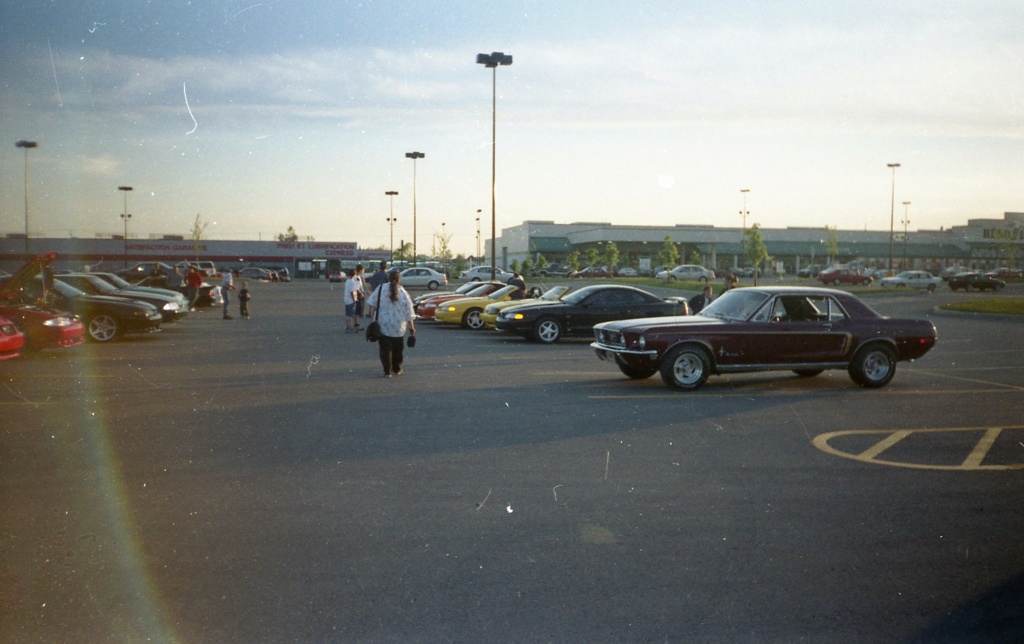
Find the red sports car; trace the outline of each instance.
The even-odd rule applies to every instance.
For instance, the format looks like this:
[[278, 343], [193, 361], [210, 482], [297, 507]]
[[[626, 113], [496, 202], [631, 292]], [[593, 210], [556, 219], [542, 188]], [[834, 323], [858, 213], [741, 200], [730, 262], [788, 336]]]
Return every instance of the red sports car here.
[[466, 297], [483, 297], [507, 285], [497, 282], [480, 282], [468, 282], [460, 287], [454, 292], [430, 296], [416, 303], [415, 308], [417, 315], [421, 318], [427, 320], [433, 320], [435, 311], [439, 305], [445, 302]]
[[938, 333], [929, 320], [884, 318], [848, 292], [828, 288], [775, 287], [734, 289], [726, 292], [695, 316], [684, 317], [624, 320], [595, 325], [596, 341], [590, 345], [601, 359], [615, 363], [625, 376], [641, 380], [659, 372], [666, 385], [679, 390], [695, 390], [702, 386], [710, 375], [758, 371], [791, 370], [801, 377], [813, 377], [828, 369], [847, 369], [852, 380], [860, 386], [873, 388], [887, 385], [895, 374], [897, 362], [918, 359], [934, 346]]
[[29, 261], [11, 277], [0, 283], [0, 314], [15, 323], [25, 335], [24, 351], [33, 351], [48, 348], [64, 348], [84, 344], [85, 325], [79, 318], [72, 314], [52, 308], [43, 303], [23, 304], [16, 302], [22, 287], [34, 281], [38, 275], [56, 259], [55, 252], [38, 256]]
[[4, 317], [0, 316], [0, 360], [6, 360], [18, 357], [25, 340], [24, 336], [18, 328], [11, 321]]

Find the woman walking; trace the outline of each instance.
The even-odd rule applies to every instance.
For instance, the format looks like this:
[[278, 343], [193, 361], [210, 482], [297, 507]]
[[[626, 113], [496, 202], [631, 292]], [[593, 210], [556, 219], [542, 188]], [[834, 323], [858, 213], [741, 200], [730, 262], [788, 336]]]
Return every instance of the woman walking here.
[[415, 315], [411, 298], [404, 288], [400, 285], [400, 273], [393, 269], [388, 276], [388, 282], [379, 286], [370, 297], [370, 305], [376, 308], [377, 320], [380, 326], [379, 353], [385, 377], [389, 378], [393, 375], [401, 375], [404, 353], [404, 342], [407, 329], [411, 335], [415, 334], [414, 319]]

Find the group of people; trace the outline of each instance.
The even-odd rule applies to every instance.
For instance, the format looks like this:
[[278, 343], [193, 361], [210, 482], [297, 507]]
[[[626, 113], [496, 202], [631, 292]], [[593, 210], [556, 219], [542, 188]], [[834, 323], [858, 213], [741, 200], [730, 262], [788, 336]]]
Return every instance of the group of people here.
[[411, 348], [415, 343], [415, 314], [411, 295], [400, 285], [401, 275], [397, 270], [387, 271], [387, 262], [381, 261], [377, 270], [368, 278], [364, 280], [365, 267], [359, 263], [345, 283], [344, 293], [346, 333], [357, 333], [362, 331], [360, 322], [363, 317], [377, 320], [380, 330], [380, 336], [378, 340], [379, 355], [385, 379], [402, 374], [406, 333], [410, 333], [408, 343]]

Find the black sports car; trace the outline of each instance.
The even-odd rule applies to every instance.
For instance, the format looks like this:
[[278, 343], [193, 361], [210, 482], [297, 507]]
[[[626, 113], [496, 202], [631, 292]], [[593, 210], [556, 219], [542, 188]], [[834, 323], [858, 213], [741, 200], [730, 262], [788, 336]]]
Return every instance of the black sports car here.
[[162, 321], [161, 313], [152, 305], [144, 302], [124, 298], [87, 294], [50, 276], [45, 276], [41, 279], [31, 280], [23, 286], [17, 297], [20, 302], [26, 303], [43, 302], [57, 309], [73, 312], [85, 322], [87, 339], [96, 342], [109, 342], [124, 333], [158, 331]]
[[689, 315], [686, 299], [681, 297], [660, 298], [650, 293], [634, 287], [618, 285], [596, 285], [582, 288], [556, 301], [537, 301], [509, 307], [502, 310], [495, 323], [497, 330], [520, 334], [529, 339], [545, 343], [555, 343], [564, 335], [582, 335], [590, 334], [595, 324], [606, 321], [652, 317]]
[[164, 322], [173, 322], [183, 318], [188, 314], [188, 306], [183, 295], [176, 293], [169, 295], [157, 293], [123, 290], [118, 288], [99, 276], [86, 273], [68, 273], [56, 275], [56, 279], [72, 286], [90, 295], [106, 295], [114, 297], [121, 297], [148, 303], [156, 307], [161, 313]]
[[966, 291], [979, 290], [990, 290], [995, 291], [1006, 287], [1006, 282], [992, 276], [976, 272], [957, 273], [948, 280], [948, 284], [951, 290], [955, 291], [962, 288]]

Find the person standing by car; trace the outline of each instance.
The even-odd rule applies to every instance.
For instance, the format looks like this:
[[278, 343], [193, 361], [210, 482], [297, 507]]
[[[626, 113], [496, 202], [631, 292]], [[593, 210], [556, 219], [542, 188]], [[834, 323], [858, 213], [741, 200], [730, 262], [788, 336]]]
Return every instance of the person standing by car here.
[[363, 268], [362, 264], [358, 264], [352, 274], [345, 282], [344, 295], [346, 328], [345, 333], [354, 333], [359, 330], [358, 307], [362, 294], [362, 282], [361, 275]]
[[189, 304], [189, 311], [195, 311], [196, 307], [196, 302], [199, 296], [200, 288], [203, 282], [202, 276], [194, 266], [190, 266], [185, 276], [186, 294]]
[[513, 300], [520, 300], [524, 298], [527, 291], [527, 287], [525, 281], [518, 271], [513, 273], [513, 277], [508, 280], [507, 284], [516, 286], [519, 288], [511, 294], [510, 299]]
[[702, 290], [701, 294], [696, 295], [689, 300], [688, 303], [690, 310], [692, 316], [697, 314], [712, 301], [712, 294], [713, 290], [710, 285], [705, 285]]
[[377, 319], [381, 335], [378, 341], [380, 358], [384, 373], [384, 377], [389, 378], [393, 375], [401, 375], [404, 358], [404, 345], [406, 330], [410, 333], [410, 346], [414, 344], [415, 328], [414, 321], [415, 315], [412, 300], [407, 292], [400, 284], [400, 273], [395, 269], [388, 274], [389, 282], [377, 288], [371, 296], [374, 306], [378, 306]]
[[168, 289], [176, 290], [183, 285], [183, 277], [180, 267], [175, 265], [172, 272], [167, 278], [166, 285]]
[[228, 314], [229, 306], [229, 296], [228, 294], [230, 290], [235, 290], [233, 279], [233, 272], [225, 270], [221, 285], [221, 295], [223, 302], [223, 319], [234, 319]]

